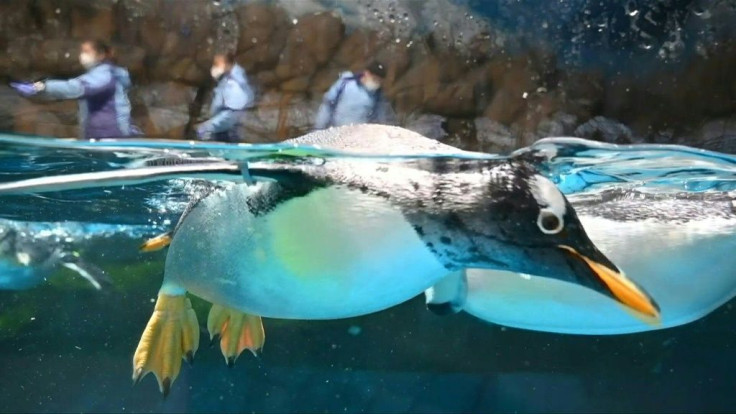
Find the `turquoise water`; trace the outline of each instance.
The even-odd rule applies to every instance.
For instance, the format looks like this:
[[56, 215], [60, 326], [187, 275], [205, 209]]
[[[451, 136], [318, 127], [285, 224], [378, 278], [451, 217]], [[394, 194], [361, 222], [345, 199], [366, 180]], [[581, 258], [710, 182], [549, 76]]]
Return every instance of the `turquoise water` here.
[[[202, 345], [193, 367], [184, 366], [169, 398], [163, 401], [151, 376], [132, 389], [130, 383], [132, 355], [162, 279], [164, 251], [145, 255], [136, 250], [142, 240], [173, 227], [191, 195], [201, 190], [202, 181], [179, 178], [162, 181], [27, 195], [4, 195], [0, 200], [0, 229], [16, 231], [36, 249], [60, 248], [102, 268], [109, 274], [100, 291], [65, 268], [40, 268], [32, 275], [17, 275], [37, 281], [0, 292], [0, 362], [8, 374], [0, 376], [0, 398], [7, 411], [166, 411], [353, 412], [552, 411], [720, 411], [732, 409], [736, 334], [732, 327], [731, 301], [696, 322], [669, 329], [626, 335], [600, 336], [563, 335], [510, 328], [483, 322], [464, 313], [440, 318], [426, 311], [421, 297], [379, 313], [356, 318], [321, 322], [265, 320], [268, 340], [261, 358], [244, 355], [233, 369], [227, 369], [218, 350]], [[530, 160], [586, 214], [596, 214], [585, 204], [618, 190], [622, 198], [647, 203], [664, 198], [672, 212], [688, 210], [693, 199], [736, 200], [736, 156], [683, 147], [651, 145], [615, 146], [568, 138], [550, 138], [512, 154]], [[386, 154], [369, 156], [294, 145], [238, 145], [157, 141], [84, 142], [0, 135], [0, 183], [55, 175], [118, 170], [142, 166], [148, 160], [164, 157], [205, 157], [257, 166], [273, 161], [318, 164], [328, 158], [361, 158], [365, 162], [408, 162], [437, 154]], [[730, 215], [734, 219], [735, 211], [703, 209], [696, 214]], [[204, 303], [194, 302], [202, 321], [206, 311]], [[498, 156], [462, 153], [456, 157], [485, 158]], [[735, 280], [736, 267], [718, 270]]]

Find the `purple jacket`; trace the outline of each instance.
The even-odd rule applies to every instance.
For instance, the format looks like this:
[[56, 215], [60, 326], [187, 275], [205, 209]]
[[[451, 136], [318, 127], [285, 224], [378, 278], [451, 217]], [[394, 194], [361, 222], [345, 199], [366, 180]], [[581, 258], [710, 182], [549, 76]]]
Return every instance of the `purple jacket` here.
[[131, 106], [127, 96], [127, 90], [132, 85], [126, 69], [104, 62], [90, 69], [84, 74], [76, 78], [64, 81], [60, 80], [49, 80], [45, 82], [45, 95], [57, 99], [79, 99], [79, 109], [80, 137], [85, 139], [96, 138], [119, 138], [134, 135], [134, 129], [131, 124], [130, 114]]

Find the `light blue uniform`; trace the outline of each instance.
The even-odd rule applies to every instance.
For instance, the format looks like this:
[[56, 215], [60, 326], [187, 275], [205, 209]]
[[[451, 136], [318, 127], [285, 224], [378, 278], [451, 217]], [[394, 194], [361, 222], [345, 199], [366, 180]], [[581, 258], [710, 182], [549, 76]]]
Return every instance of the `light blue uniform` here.
[[315, 129], [323, 129], [333, 126], [340, 126], [352, 124], [374, 123], [391, 125], [395, 123], [393, 111], [388, 103], [383, 97], [380, 91], [372, 92], [365, 88], [360, 81], [360, 75], [349, 72], [344, 72], [325, 94], [315, 121]]
[[248, 82], [244, 69], [236, 63], [230, 71], [221, 77], [215, 89], [210, 109], [210, 119], [200, 125], [198, 131], [203, 138], [229, 142], [238, 142], [242, 138], [239, 133], [240, 123], [244, 110], [252, 106], [254, 102], [254, 92]]
[[76, 78], [68, 80], [49, 80], [45, 82], [45, 94], [51, 98], [60, 99], [79, 99], [79, 113], [80, 137], [88, 139], [93, 138], [114, 138], [131, 136], [139, 133], [131, 124], [131, 107], [127, 94], [131, 84], [130, 78], [127, 70], [104, 61], [90, 69], [84, 74]]

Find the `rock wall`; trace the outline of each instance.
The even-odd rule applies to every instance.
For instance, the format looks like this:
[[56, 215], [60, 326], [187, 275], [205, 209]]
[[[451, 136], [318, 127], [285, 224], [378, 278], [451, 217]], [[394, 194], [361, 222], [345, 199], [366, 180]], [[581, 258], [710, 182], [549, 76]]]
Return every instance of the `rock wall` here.
[[[709, 59], [700, 58], [644, 76], [605, 75], [596, 71], [565, 68], [548, 49], [513, 44], [513, 39], [451, 0], [343, 2], [339, 8], [326, 11], [324, 1], [304, 0], [230, 2], [159, 0], [108, 0], [93, 2], [77, 0], [5, 0], [0, 3], [0, 47], [7, 51], [0, 56], [0, 80], [32, 80], [47, 77], [69, 77], [83, 72], [77, 60], [80, 40], [99, 37], [113, 43], [119, 63], [129, 69], [136, 85], [131, 92], [134, 120], [147, 136], [173, 138], [190, 137], [192, 125], [204, 119], [213, 84], [208, 75], [213, 54], [219, 50], [233, 50], [258, 89], [258, 105], [247, 113], [244, 127], [250, 142], [271, 142], [308, 132], [322, 95], [342, 70], [359, 70], [375, 56], [388, 66], [385, 92], [399, 114], [401, 124], [467, 149], [507, 152], [545, 136], [574, 135], [617, 142], [664, 141], [714, 147], [727, 145], [734, 133], [732, 117], [736, 109], [736, 43], [722, 42], [710, 48]], [[76, 136], [76, 106], [72, 103], [22, 99], [0, 87], [0, 129], [40, 135]], [[729, 126], [714, 138], [713, 121]]]

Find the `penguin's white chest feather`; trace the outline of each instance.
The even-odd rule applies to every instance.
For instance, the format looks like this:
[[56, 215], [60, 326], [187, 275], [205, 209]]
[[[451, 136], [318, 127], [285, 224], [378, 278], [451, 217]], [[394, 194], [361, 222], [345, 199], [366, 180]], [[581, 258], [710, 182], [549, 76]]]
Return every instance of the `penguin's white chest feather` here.
[[579, 216], [589, 236], [605, 255], [656, 299], [661, 308], [661, 323], [656, 325], [646, 323], [633, 315], [612, 299], [579, 285], [551, 279], [505, 272], [468, 269], [468, 294], [464, 308], [468, 313], [490, 322], [523, 329], [576, 334], [622, 334], [676, 326], [700, 319], [736, 295], [736, 257], [733, 253], [736, 249], [736, 221], [724, 219], [707, 219], [681, 224], [634, 221], [625, 223], [600, 218]]
[[306, 319], [327, 319], [353, 316], [377, 311], [398, 304], [419, 294], [449, 272], [428, 249], [401, 213], [385, 199], [340, 187], [331, 187], [315, 190], [305, 196], [288, 200], [264, 215], [253, 216], [246, 207], [249, 192], [255, 191], [245, 186], [238, 186], [224, 193], [210, 196], [192, 211], [176, 234], [167, 256], [166, 281], [181, 285], [191, 292], [208, 300], [267, 317]]

